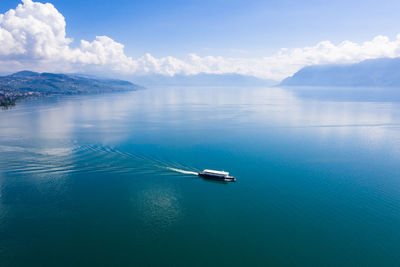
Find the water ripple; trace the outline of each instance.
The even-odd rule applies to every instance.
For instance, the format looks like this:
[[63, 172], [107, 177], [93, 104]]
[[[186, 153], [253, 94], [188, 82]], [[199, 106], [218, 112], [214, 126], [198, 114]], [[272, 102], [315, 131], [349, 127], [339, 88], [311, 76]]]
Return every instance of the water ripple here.
[[197, 174], [196, 168], [186, 166], [178, 162], [165, 160], [154, 157], [148, 157], [120, 150], [114, 147], [98, 145], [88, 145], [76, 146], [76, 145], [69, 149], [65, 148], [53, 148], [49, 149], [37, 148], [24, 148], [16, 146], [1, 146], [0, 157], [0, 171], [15, 174], [57, 174], [80, 173], [94, 173], [99, 172], [125, 174], [133, 173], [136, 174], [154, 174], [166, 176], [177, 175], [187, 176]]

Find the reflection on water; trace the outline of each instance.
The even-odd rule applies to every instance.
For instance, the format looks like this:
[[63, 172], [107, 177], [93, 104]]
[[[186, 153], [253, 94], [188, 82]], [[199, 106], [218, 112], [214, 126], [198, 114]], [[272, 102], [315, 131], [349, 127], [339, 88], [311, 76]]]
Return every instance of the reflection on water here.
[[[331, 97], [321, 99], [310, 95], [318, 95], [317, 90], [303, 89], [262, 88], [258, 89], [248, 88], [215, 88], [185, 89], [163, 88], [158, 90], [149, 90], [117, 95], [104, 95], [94, 98], [90, 96], [57, 99], [53, 104], [50, 99], [30, 100], [28, 104], [23, 102], [13, 110], [1, 111], [0, 124], [8, 126], [1, 129], [0, 133], [6, 140], [10, 138], [22, 140], [24, 137], [63, 140], [71, 145], [78, 132], [84, 138], [92, 140], [94, 134], [97, 142], [112, 145], [129, 140], [132, 132], [145, 130], [152, 133], [169, 126], [174, 131], [186, 131], [204, 129], [225, 129], [275, 127], [320, 127], [313, 132], [316, 138], [330, 138], [330, 134], [344, 137], [356, 133], [367, 142], [379, 144], [379, 139], [384, 143], [388, 133], [391, 138], [399, 125], [399, 102], [365, 102], [359, 100], [361, 89], [354, 89], [358, 92], [353, 96], [349, 93], [340, 102]], [[329, 96], [333, 95], [333, 89], [329, 89]], [[389, 96], [399, 95], [392, 92]], [[36, 110], [31, 107], [40, 105]]]
[[[400, 222], [400, 94], [396, 90], [356, 88], [156, 88], [135, 92], [86, 96], [34, 99], [23, 101], [14, 108], [0, 111], [0, 266], [41, 264], [45, 263], [52, 265], [78, 265], [72, 255], [88, 261], [94, 258], [98, 260], [89, 264], [112, 265], [115, 258], [123, 265], [164, 265], [169, 261], [181, 266], [191, 265], [198, 255], [209, 255], [198, 259], [198, 265], [286, 265], [301, 260], [310, 265], [321, 265], [329, 260], [334, 265], [347, 265], [350, 261], [360, 265], [398, 265], [397, 249], [400, 245], [400, 235], [397, 229]], [[206, 168], [230, 171], [238, 179], [237, 183], [225, 184], [208, 182], [195, 176], [196, 172]], [[43, 250], [51, 252], [42, 257]]]

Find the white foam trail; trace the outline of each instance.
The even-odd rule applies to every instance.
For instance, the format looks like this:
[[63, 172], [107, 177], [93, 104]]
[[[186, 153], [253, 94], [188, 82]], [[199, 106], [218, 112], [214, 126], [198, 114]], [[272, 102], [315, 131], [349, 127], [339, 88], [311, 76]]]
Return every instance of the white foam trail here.
[[198, 175], [198, 173], [197, 172], [189, 171], [184, 170], [175, 168], [167, 167], [166, 167], [167, 169], [177, 172], [185, 174]]

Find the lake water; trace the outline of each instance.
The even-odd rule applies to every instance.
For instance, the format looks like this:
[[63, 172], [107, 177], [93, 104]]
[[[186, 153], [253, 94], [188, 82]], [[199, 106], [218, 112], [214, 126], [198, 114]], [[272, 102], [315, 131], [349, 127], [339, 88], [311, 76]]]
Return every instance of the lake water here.
[[[154, 265], [175, 266], [263, 266], [270, 265], [329, 266], [400, 266], [400, 91], [395, 89], [335, 88], [172, 88], [156, 88], [126, 93], [24, 100], [10, 110], [0, 110], [0, 266], [7, 266], [113, 266], [117, 265], [144, 266]], [[230, 171], [237, 179], [236, 183], [211, 182], [190, 174], [175, 171], [170, 168], [193, 172], [207, 168]]]

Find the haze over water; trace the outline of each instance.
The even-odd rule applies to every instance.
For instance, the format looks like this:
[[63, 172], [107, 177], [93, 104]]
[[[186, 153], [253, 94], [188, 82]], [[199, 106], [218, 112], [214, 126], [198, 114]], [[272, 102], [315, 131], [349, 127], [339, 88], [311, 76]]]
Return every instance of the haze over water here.
[[[127, 93], [35, 99], [19, 102], [15, 108], [0, 111], [0, 265], [105, 265], [172, 265], [177, 266], [198, 265], [264, 266], [268, 265], [399, 266], [400, 221], [400, 94], [397, 89], [335, 88], [195, 88], [155, 88]], [[228, 184], [206, 181], [190, 173], [207, 168], [228, 171], [237, 178], [237, 182]]]

